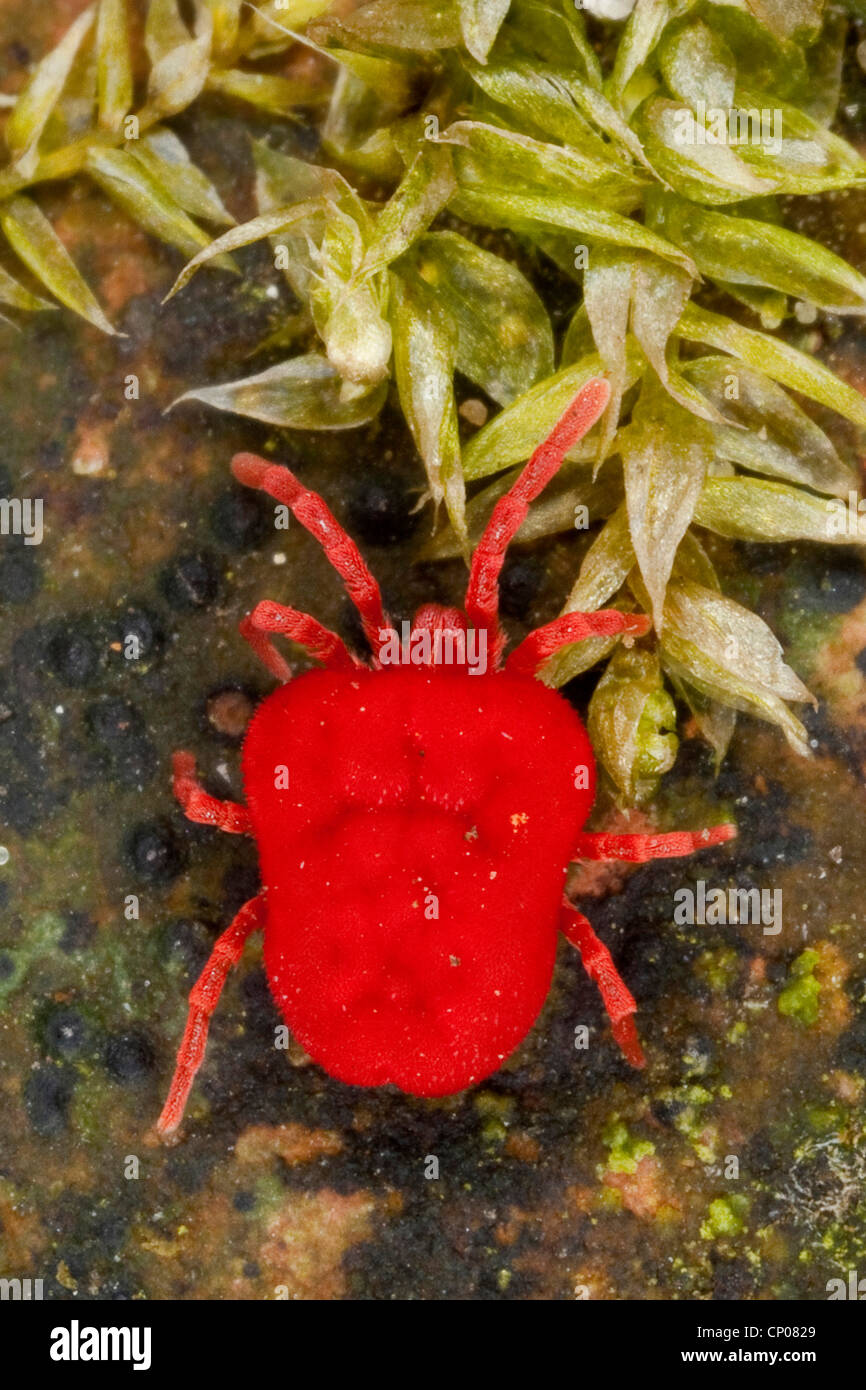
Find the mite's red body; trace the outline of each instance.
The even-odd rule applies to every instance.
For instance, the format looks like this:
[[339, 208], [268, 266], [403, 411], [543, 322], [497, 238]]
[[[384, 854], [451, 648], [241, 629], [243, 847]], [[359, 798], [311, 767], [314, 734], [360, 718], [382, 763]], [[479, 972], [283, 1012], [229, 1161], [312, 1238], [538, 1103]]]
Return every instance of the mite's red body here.
[[[616, 1040], [634, 1066], [644, 1065], [633, 1018], [636, 1006], [604, 945], [564, 895], [566, 868], [575, 858], [645, 859], [686, 853], [731, 838], [733, 827], [655, 836], [591, 835], [582, 831], [594, 798], [595, 768], [587, 734], [569, 703], [534, 678], [545, 661], [564, 646], [594, 635], [640, 636], [649, 626], [646, 618], [613, 610], [569, 614], [532, 633], [503, 663], [505, 640], [498, 621], [498, 580], [506, 547], [570, 448], [603, 412], [610, 390], [598, 379], [584, 388], [494, 511], [473, 558], [464, 613], [427, 604], [416, 616], [411, 636], [428, 639], [426, 664], [382, 665], [383, 639], [391, 629], [373, 575], [320, 498], [304, 489], [288, 470], [244, 454], [232, 463], [237, 478], [278, 498], [321, 543], [356, 603], [374, 655], [372, 669], [352, 657], [339, 638], [308, 615], [264, 601], [241, 626], [242, 633], [284, 686], [263, 701], [248, 730], [242, 755], [246, 806], [215, 800], [197, 784], [190, 754], [175, 755], [174, 791], [190, 819], [256, 837], [264, 886], [223, 933], [190, 997], [190, 1011], [173, 1083], [158, 1126], [163, 1135], [176, 1130], [205, 1048], [208, 1024], [227, 973], [252, 931], [263, 928], [266, 969], [274, 998], [298, 1042], [336, 1079], [365, 1087], [391, 1083], [410, 1093], [432, 1097], [462, 1090], [494, 1072], [528, 1033], [549, 990], [559, 930], [579, 949], [587, 972], [599, 985]], [[327, 669], [295, 678], [270, 641], [278, 633], [303, 646]], [[483, 674], [465, 660], [470, 627], [489, 663]], [[465, 658], [455, 666], [436, 662], [447, 649]]]
[[[566, 870], [592, 801], [592, 791], [575, 787], [575, 767], [593, 767], [588, 738], [570, 705], [551, 690], [525, 677], [472, 677], [459, 670], [403, 668], [342, 674], [319, 672], [302, 676], [265, 700], [251, 724], [244, 751], [244, 786], [268, 894], [265, 960], [273, 994], [294, 1036], [317, 1062], [341, 1081], [368, 1086], [392, 1082], [408, 1092], [432, 1096], [462, 1090], [497, 1069], [530, 1029], [550, 989]], [[274, 764], [290, 768], [288, 789], [275, 789]]]

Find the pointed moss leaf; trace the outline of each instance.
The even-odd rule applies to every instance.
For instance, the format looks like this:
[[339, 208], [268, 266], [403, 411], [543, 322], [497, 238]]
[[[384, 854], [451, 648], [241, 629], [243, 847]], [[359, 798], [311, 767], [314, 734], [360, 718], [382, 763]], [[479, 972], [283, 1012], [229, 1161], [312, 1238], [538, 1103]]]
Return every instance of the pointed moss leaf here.
[[359, 275], [368, 275], [384, 268], [406, 251], [446, 205], [456, 189], [450, 149], [446, 146], [425, 142], [395, 191], [379, 213], [359, 270]]
[[631, 256], [617, 249], [602, 247], [593, 252], [584, 275], [584, 303], [593, 338], [606, 368], [611, 388], [611, 395], [602, 420], [597, 467], [601, 465], [608, 452], [617, 429], [621, 405], [628, 375], [626, 347], [632, 301], [633, 277], [633, 261]]
[[631, 539], [641, 574], [646, 586], [656, 627], [662, 627], [665, 591], [678, 546], [691, 521], [713, 451], [709, 427], [685, 414], [678, 406], [645, 383], [630, 426], [620, 434], [620, 451], [622, 456]]
[[[773, 181], [778, 192], [806, 194], [853, 186], [863, 186], [866, 181], [866, 165], [854, 148], [804, 111], [772, 97], [772, 131], [758, 140], [751, 138], [740, 143], [741, 157], [757, 176]], [[768, 100], [763, 94], [737, 88], [738, 109], [755, 129]]]
[[305, 201], [292, 207], [280, 208], [264, 214], [232, 228], [194, 255], [180, 273], [166, 297], [166, 301], [174, 296], [192, 277], [201, 266], [221, 257], [242, 246], [248, 245], [303, 222], [305, 218], [320, 211], [320, 203]]
[[278, 75], [234, 69], [212, 69], [208, 74], [206, 88], [232, 99], [243, 101], [262, 110], [278, 115], [290, 116], [299, 108], [311, 106], [324, 99], [324, 93], [317, 93], [306, 80], [283, 78]]
[[728, 352], [777, 381], [836, 411], [858, 425], [866, 427], [866, 401], [859, 393], [817, 361], [780, 340], [758, 331], [746, 328], [728, 319], [688, 303], [678, 325], [678, 333], [692, 341], [701, 342]]
[[804, 490], [758, 478], [738, 476], [707, 478], [695, 511], [694, 522], [731, 539], [765, 542], [784, 542], [807, 540], [823, 543], [863, 544], [863, 540], [848, 533], [844, 504], [835, 499], [819, 498]]
[[624, 33], [618, 46], [610, 85], [614, 98], [622, 110], [627, 89], [636, 73], [644, 66], [656, 47], [668, 23], [686, 13], [691, 7], [692, 0], [639, 0], [628, 21]]
[[388, 280], [384, 274], [361, 274], [361, 267], [372, 230], [363, 209], [361, 225], [352, 213], [336, 203], [330, 203], [325, 233], [320, 247], [318, 274], [311, 290], [310, 305], [315, 325], [323, 341], [328, 359], [344, 379], [365, 391], [387, 376], [392, 348], [392, 336], [387, 317]]
[[805, 485], [817, 491], [843, 496], [856, 484], [855, 474], [841, 460], [829, 438], [785, 391], [762, 373], [724, 357], [709, 357], [690, 362], [684, 368], [686, 375], [727, 417], [745, 428], [722, 424], [714, 429], [716, 455], [749, 470]]
[[666, 35], [659, 48], [659, 62], [662, 73], [672, 94], [694, 110], [700, 101], [712, 108], [729, 108], [733, 105], [737, 72], [735, 58], [722, 36], [701, 20], [697, 20]]
[[785, 704], [786, 699], [801, 702], [812, 700], [809, 692], [783, 660], [780, 645], [760, 618], [722, 595], [690, 583], [672, 583], [668, 589], [662, 645], [663, 659], [673, 672], [707, 696], [740, 711], [755, 714], [780, 726], [794, 749], [805, 756], [809, 753], [806, 731]]
[[0, 265], [0, 303], [25, 312], [30, 312], [57, 308], [54, 304], [34, 294], [23, 286]]
[[457, 146], [455, 157], [459, 181], [466, 189], [493, 181], [500, 187], [537, 194], [584, 195], [596, 191], [613, 210], [627, 213], [639, 207], [642, 194], [642, 176], [636, 172], [625, 172], [608, 161], [596, 158], [583, 150], [572, 150], [479, 121], [460, 121], [452, 124], [440, 138]]
[[238, 43], [243, 0], [203, 0], [210, 14], [213, 34], [212, 50], [215, 56], [224, 59], [232, 55]]
[[116, 331], [111, 325], [54, 229], [37, 204], [22, 195], [0, 206], [0, 225], [15, 253], [34, 275], [59, 301], [105, 333], [114, 335]]
[[666, 673], [677, 695], [687, 706], [701, 735], [710, 744], [715, 756], [714, 761], [716, 774], [726, 754], [736, 725], [736, 711], [704, 694], [676, 673], [663, 661]]
[[225, 226], [234, 225], [234, 219], [225, 207], [215, 187], [202, 171], [192, 162], [184, 145], [168, 127], [157, 127], [139, 140], [130, 142], [127, 147], [128, 153], [142, 164], [160, 186], [185, 211], [193, 216]]
[[195, 38], [186, 40], [160, 58], [152, 67], [148, 82], [146, 111], [148, 120], [155, 116], [166, 117], [185, 109], [199, 96], [205, 86], [210, 68], [210, 33], [205, 32]]
[[600, 243], [646, 250], [680, 265], [691, 274], [696, 273], [693, 260], [671, 243], [641, 224], [617, 213], [608, 211], [590, 198], [574, 195], [569, 198], [517, 192], [492, 187], [488, 189], [462, 188], [459, 207], [466, 216], [489, 225], [539, 223], [550, 228], [565, 228]]
[[[86, 167], [89, 174], [120, 207], [149, 232], [191, 257], [211, 245], [210, 238], [183, 210], [165, 189], [157, 176], [131, 155], [122, 150], [93, 148], [89, 153]], [[221, 269], [231, 268], [231, 263], [222, 260]]]
[[99, 0], [96, 39], [98, 70], [98, 96], [99, 124], [104, 130], [117, 131], [133, 104], [133, 81], [126, 0]]
[[547, 139], [559, 140], [597, 159], [617, 163], [621, 169], [628, 170], [628, 161], [623, 152], [618, 159], [615, 147], [605, 144], [596, 126], [614, 136], [639, 160], [644, 159], [639, 142], [603, 94], [566, 71], [535, 63], [518, 61], [510, 64], [491, 64], [485, 67], [474, 63], [467, 64], [472, 79], [490, 99], [519, 117], [521, 126], [528, 133]]
[[365, 44], [432, 54], [462, 43], [462, 32], [456, 4], [451, 0], [373, 0], [340, 19], [327, 19], [314, 26], [312, 31], [315, 38], [332, 34], [348, 39], [356, 39]]
[[814, 703], [812, 695], [796, 674], [784, 661], [781, 645], [765, 622], [757, 615], [721, 593], [688, 581], [672, 583], [667, 615], [675, 632], [697, 643], [702, 649], [745, 678], [763, 685], [784, 700]]
[[162, 58], [190, 40], [190, 32], [181, 16], [178, 0], [150, 0], [147, 9], [144, 34], [145, 47], [152, 67], [159, 63]]
[[644, 648], [626, 649], [620, 645], [614, 653], [592, 695], [588, 712], [587, 728], [594, 750], [621, 792], [631, 801], [642, 802], [656, 791], [660, 777], [672, 767], [677, 754], [676, 714], [673, 702], [665, 688], [657, 654]]
[[286, 226], [270, 236], [272, 247], [281, 248], [280, 259], [285, 261], [283, 272], [295, 292], [304, 303], [308, 302], [317, 272], [317, 248], [323, 237], [327, 212], [327, 198], [340, 199], [340, 177], [336, 172], [274, 150], [263, 141], [256, 141], [252, 147], [256, 169], [255, 194], [260, 213], [266, 214], [303, 202], [308, 203], [309, 215], [290, 226]]
[[457, 0], [457, 4], [463, 41], [470, 54], [480, 63], [486, 63], [488, 55], [510, 6], [510, 0]]
[[758, 19], [780, 40], [787, 40], [795, 36], [807, 42], [816, 36], [821, 26], [824, 8], [824, 0], [749, 0], [750, 8]]
[[507, 405], [553, 372], [553, 335], [549, 317], [539, 297], [523, 274], [508, 262], [453, 232], [433, 232], [420, 238], [412, 254], [399, 263], [400, 274], [411, 277], [428, 299], [439, 302], [457, 327], [456, 367], [500, 404]]
[[602, 86], [602, 71], [598, 56], [587, 36], [585, 23], [580, 7], [557, 0], [512, 0], [506, 24], [501, 34], [499, 48], [517, 56], [536, 54], [549, 64], [560, 65], [567, 59], [570, 68], [573, 55], [577, 56], [586, 79], [599, 90]]
[[386, 392], [385, 385], [365, 396], [358, 396], [348, 402], [342, 399], [340, 375], [320, 354], [310, 353], [279, 364], [251, 377], [212, 387], [199, 388], [185, 393], [173, 405], [189, 400], [196, 400], [220, 410], [245, 416], [281, 427], [315, 430], [336, 430], [354, 427], [375, 418], [382, 406]]
[[632, 126], [642, 142], [647, 158], [659, 177], [681, 194], [700, 203], [723, 204], [774, 191], [778, 185], [774, 179], [759, 176], [728, 143], [709, 143], [706, 138], [706, 131], [688, 105], [653, 95], [644, 101], [632, 117]]
[[424, 464], [436, 508], [444, 500], [451, 525], [465, 555], [469, 552], [465, 515], [465, 494], [453, 378], [457, 331], [442, 307], [415, 293], [397, 276], [393, 276], [391, 321], [394, 343], [395, 374], [401, 404]]
[[95, 19], [95, 8], [91, 4], [73, 23], [58, 44], [37, 65], [16, 102], [5, 128], [5, 140], [16, 167], [25, 178], [29, 178], [35, 171], [39, 159], [38, 148], [40, 139], [47, 123], [58, 102], [80, 49], [90, 33]]
[[866, 309], [866, 279], [838, 256], [816, 242], [796, 232], [745, 217], [709, 210], [671, 196], [658, 203], [662, 228], [668, 238], [692, 255], [701, 273], [731, 282], [769, 287], [837, 313], [863, 313]]

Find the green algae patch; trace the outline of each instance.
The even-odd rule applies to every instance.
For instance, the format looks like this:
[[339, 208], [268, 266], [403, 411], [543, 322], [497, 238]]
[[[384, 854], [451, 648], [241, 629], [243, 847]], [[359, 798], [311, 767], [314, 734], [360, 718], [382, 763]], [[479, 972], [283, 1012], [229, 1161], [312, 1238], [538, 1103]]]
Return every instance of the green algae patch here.
[[815, 968], [819, 961], [819, 954], [809, 947], [797, 957], [790, 967], [788, 982], [780, 994], [777, 1003], [778, 1012], [785, 1017], [792, 1017], [804, 1026], [811, 1026], [816, 1023], [819, 1015], [819, 998], [821, 987], [814, 974]]
[[655, 1154], [655, 1146], [651, 1141], [638, 1139], [632, 1136], [624, 1122], [620, 1120], [618, 1116], [614, 1116], [603, 1131], [602, 1138], [609, 1151], [606, 1171], [629, 1174], [635, 1173], [641, 1159]]
[[715, 1198], [709, 1205], [707, 1217], [701, 1226], [701, 1236], [707, 1240], [728, 1236], [737, 1236], [744, 1232], [749, 1209], [749, 1202], [746, 1197], [739, 1195]]

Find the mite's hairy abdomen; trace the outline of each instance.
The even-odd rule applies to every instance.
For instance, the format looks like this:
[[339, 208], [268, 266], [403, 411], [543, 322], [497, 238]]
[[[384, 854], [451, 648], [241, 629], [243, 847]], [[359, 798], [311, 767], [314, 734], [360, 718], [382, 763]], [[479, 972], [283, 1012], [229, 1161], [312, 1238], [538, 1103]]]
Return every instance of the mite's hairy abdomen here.
[[268, 897], [265, 957], [273, 993], [297, 1039], [333, 1076], [360, 1085], [396, 1084], [417, 1094], [436, 1095], [464, 1088], [500, 1066], [531, 1026], [549, 990], [565, 871], [592, 794], [575, 789], [574, 766], [591, 766], [588, 741], [574, 712], [561, 698], [531, 681], [412, 670], [351, 676], [304, 676], [265, 701], [248, 737], [244, 760], [246, 784]]

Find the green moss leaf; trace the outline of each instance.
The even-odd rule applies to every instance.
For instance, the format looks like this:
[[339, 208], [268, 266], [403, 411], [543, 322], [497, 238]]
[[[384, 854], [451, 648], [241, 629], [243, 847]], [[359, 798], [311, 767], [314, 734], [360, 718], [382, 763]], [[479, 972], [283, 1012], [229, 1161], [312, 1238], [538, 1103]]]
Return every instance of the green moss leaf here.
[[677, 549], [694, 515], [712, 453], [712, 439], [707, 426], [689, 418], [681, 408], [645, 383], [630, 425], [619, 435], [619, 448], [622, 458], [630, 532], [634, 551], [649, 597], [657, 629], [663, 626], [665, 592]]
[[28, 178], [34, 173], [39, 159], [38, 146], [45, 127], [60, 98], [79, 51], [91, 32], [95, 18], [95, 7], [91, 4], [72, 24], [58, 45], [39, 62], [18, 99], [5, 127], [6, 144], [20, 173]]
[[673, 581], [668, 587], [662, 636], [662, 657], [673, 673], [706, 696], [732, 708], [757, 715], [780, 726], [794, 750], [807, 757], [810, 748], [805, 730], [784, 701], [810, 701], [809, 691], [784, 662], [780, 645], [761, 618], [719, 593], [689, 581]]
[[37, 279], [62, 303], [103, 332], [113, 335], [115, 331], [48, 220], [34, 201], [19, 195], [0, 207], [0, 225], [15, 253]]
[[457, 341], [457, 328], [443, 307], [418, 294], [399, 277], [393, 276], [391, 320], [393, 335], [396, 379], [402, 407], [425, 466], [433, 500], [437, 507], [444, 500], [451, 525], [464, 553], [469, 549], [465, 517], [465, 496], [453, 378]]
[[457, 328], [456, 367], [500, 404], [509, 404], [553, 371], [553, 336], [549, 318], [539, 297], [524, 276], [513, 265], [453, 232], [434, 232], [420, 238], [411, 255], [403, 258], [397, 267], [403, 277], [410, 277], [426, 299], [441, 305]]
[[762, 373], [724, 357], [706, 357], [687, 363], [684, 372], [733, 424], [717, 425], [713, 430], [716, 456], [749, 470], [806, 486], [820, 492], [844, 497], [857, 483], [856, 474], [842, 462], [829, 438], [785, 391]]
[[220, 385], [192, 390], [181, 396], [174, 405], [193, 399], [221, 410], [250, 417], [277, 426], [313, 430], [337, 430], [355, 427], [374, 418], [381, 408], [386, 394], [385, 385], [363, 397], [356, 396], [347, 401], [342, 398], [342, 382], [339, 374], [322, 355], [309, 353], [279, 364], [256, 375]]
[[[112, 199], [140, 225], [157, 237], [190, 256], [211, 245], [210, 237], [192, 220], [161, 183], [160, 177], [126, 151], [94, 148], [87, 157], [87, 171]], [[217, 257], [215, 263], [225, 269], [232, 269], [231, 262]]]
[[133, 104], [133, 80], [129, 30], [126, 0], [99, 0], [96, 39], [98, 70], [98, 94], [99, 124], [104, 130], [117, 131]]
[[837, 313], [866, 312], [866, 279], [831, 251], [799, 233], [741, 216], [732, 216], [698, 207], [672, 195], [658, 199], [654, 226], [693, 257], [701, 273], [731, 283], [769, 287]]
[[225, 207], [215, 187], [202, 171], [192, 162], [184, 145], [168, 127], [156, 127], [138, 141], [128, 143], [127, 152], [141, 163], [161, 187], [180, 207], [193, 216], [222, 225], [234, 225], [234, 219]]
[[510, 6], [510, 0], [458, 0], [458, 11], [464, 44], [472, 56], [480, 63], [486, 63], [489, 53]]
[[683, 313], [677, 330], [686, 338], [718, 348], [740, 358], [756, 370], [762, 371], [776, 381], [832, 409], [859, 425], [866, 427], [866, 400], [848, 384], [837, 377], [819, 362], [776, 338], [749, 328], [690, 303]]

